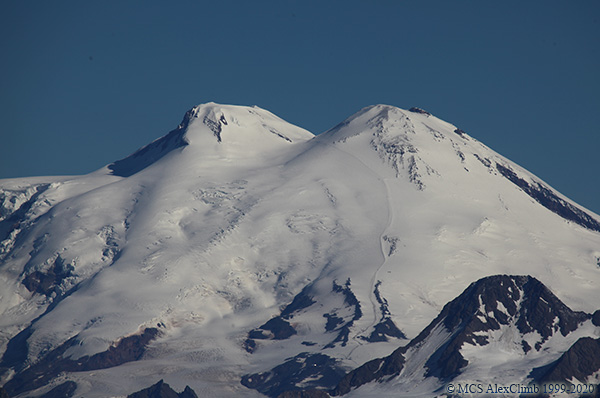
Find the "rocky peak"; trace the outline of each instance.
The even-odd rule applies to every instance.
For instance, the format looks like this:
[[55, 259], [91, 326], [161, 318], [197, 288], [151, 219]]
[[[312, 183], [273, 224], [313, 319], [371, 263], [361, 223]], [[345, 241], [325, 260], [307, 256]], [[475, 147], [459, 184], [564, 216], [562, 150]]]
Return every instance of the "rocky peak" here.
[[[468, 332], [484, 331], [492, 329], [514, 322], [518, 329], [523, 334], [536, 331], [542, 338], [542, 343], [556, 332], [560, 332], [564, 336], [577, 328], [578, 324], [589, 318], [589, 315], [582, 312], [574, 312], [563, 303], [543, 284], [538, 280], [530, 276], [517, 276], [497, 275], [485, 278], [473, 283], [458, 297], [447, 305], [440, 314], [443, 318], [444, 325], [451, 331], [457, 328], [464, 328]], [[485, 340], [481, 338], [474, 338], [480, 341]]]
[[[525, 354], [532, 349], [539, 351], [550, 337], [559, 332], [563, 337], [577, 328], [579, 324], [590, 318], [590, 314], [572, 311], [543, 284], [538, 280], [530, 276], [495, 275], [481, 279], [471, 284], [463, 293], [446, 305], [436, 319], [414, 340], [408, 345], [415, 346], [427, 338], [436, 326], [442, 324], [451, 335], [447, 344], [442, 345], [430, 358], [426, 365], [428, 374], [445, 380], [457, 374], [468, 362], [462, 355], [460, 351], [464, 344], [483, 346], [490, 343], [491, 333], [504, 327], [516, 327], [522, 338], [520, 344]], [[537, 341], [531, 346], [532, 340], [523, 337], [532, 332], [538, 333]]]
[[[404, 368], [411, 367], [412, 353], [419, 352], [416, 358], [427, 358], [424, 365], [426, 377], [433, 376], [441, 380], [450, 380], [457, 376], [468, 363], [461, 353], [463, 345], [483, 346], [489, 344], [494, 337], [490, 331], [498, 330], [502, 327], [516, 327], [522, 336], [532, 332], [537, 332], [541, 339], [534, 348], [528, 347], [526, 341], [522, 339], [523, 356], [530, 349], [540, 350], [547, 339], [557, 332], [565, 336], [592, 316], [587, 313], [573, 311], [563, 303], [540, 281], [530, 276], [495, 275], [484, 278], [472, 283], [457, 298], [446, 304], [438, 316], [414, 339], [407, 345], [399, 348], [387, 357], [374, 359], [347, 374], [332, 391], [332, 395], [344, 395], [352, 389], [375, 380], [388, 380], [392, 377], [400, 375]], [[557, 365], [549, 369], [543, 369], [537, 373], [545, 375], [551, 371], [558, 372], [555, 368], [564, 369]], [[597, 343], [588, 339], [580, 342], [578, 348], [586, 343], [595, 348]], [[577, 370], [578, 375], [585, 371]]]
[[188, 386], [185, 387], [184, 391], [178, 393], [174, 390], [166, 383], [161, 379], [160, 381], [153, 385], [147, 388], [132, 394], [128, 395], [128, 398], [198, 398], [197, 394]]

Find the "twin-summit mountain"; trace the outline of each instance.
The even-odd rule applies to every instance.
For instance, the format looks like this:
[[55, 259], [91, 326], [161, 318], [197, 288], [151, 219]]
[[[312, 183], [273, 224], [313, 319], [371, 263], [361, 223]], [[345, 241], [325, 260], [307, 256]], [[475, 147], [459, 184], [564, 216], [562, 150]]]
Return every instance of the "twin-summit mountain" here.
[[124, 396], [139, 391], [218, 397], [249, 396], [432, 396], [445, 394], [448, 383], [523, 384], [560, 380], [597, 384], [599, 371], [600, 218], [565, 197], [537, 177], [483, 145], [463, 131], [418, 108], [407, 110], [381, 105], [367, 107], [318, 137], [262, 109], [209, 103], [191, 109], [176, 129], [127, 157], [85, 176], [38, 177], [0, 180], [0, 313], [1, 383], [10, 396]]

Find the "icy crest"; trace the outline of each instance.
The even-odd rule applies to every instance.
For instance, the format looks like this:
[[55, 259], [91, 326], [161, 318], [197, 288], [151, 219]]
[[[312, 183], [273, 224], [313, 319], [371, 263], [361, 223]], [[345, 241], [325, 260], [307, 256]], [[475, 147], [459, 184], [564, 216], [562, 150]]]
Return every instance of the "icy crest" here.
[[288, 143], [302, 142], [313, 138], [313, 134], [305, 130], [290, 124], [269, 112], [256, 106], [252, 107], [216, 104], [211, 102], [194, 107], [187, 113], [183, 124], [186, 124], [186, 141], [192, 142], [198, 139], [197, 135], [209, 133], [220, 143], [229, 144], [243, 144], [256, 148], [262, 145], [271, 146], [273, 142]]
[[178, 127], [164, 136], [141, 148], [131, 155], [107, 166], [113, 175], [127, 177], [135, 174], [154, 164], [173, 151], [191, 146], [196, 155], [215, 156], [231, 161], [241, 158], [251, 158], [273, 151], [281, 150], [293, 143], [304, 142], [313, 138], [313, 134], [303, 129], [288, 123], [262, 108], [218, 104], [212, 102], [196, 106], [187, 111]]

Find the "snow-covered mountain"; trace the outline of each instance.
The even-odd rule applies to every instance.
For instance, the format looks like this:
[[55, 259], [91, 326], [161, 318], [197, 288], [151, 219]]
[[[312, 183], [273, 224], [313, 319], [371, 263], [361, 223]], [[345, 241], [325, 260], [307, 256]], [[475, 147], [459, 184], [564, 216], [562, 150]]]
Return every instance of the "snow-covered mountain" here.
[[594, 351], [599, 341], [600, 265], [600, 217], [569, 200], [535, 176], [491, 150], [461, 130], [416, 107], [408, 110], [382, 105], [367, 107], [318, 137], [259, 108], [206, 103], [189, 110], [179, 127], [129, 156], [88, 175], [0, 180], [0, 383], [11, 396], [75, 395], [90, 397], [125, 396], [163, 381], [179, 392], [189, 387], [201, 397], [274, 396], [300, 390], [356, 396], [406, 394], [432, 396], [443, 392], [444, 384], [457, 379], [505, 383], [551, 380], [560, 377], [598, 384], [599, 372], [593, 359], [576, 371], [564, 363]]

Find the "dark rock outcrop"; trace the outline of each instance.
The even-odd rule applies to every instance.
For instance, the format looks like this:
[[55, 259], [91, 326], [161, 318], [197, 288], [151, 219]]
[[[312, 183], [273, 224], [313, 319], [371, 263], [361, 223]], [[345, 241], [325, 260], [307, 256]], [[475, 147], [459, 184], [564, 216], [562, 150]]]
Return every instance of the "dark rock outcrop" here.
[[24, 329], [11, 339], [10, 339], [0, 362], [0, 375], [3, 374], [11, 368], [18, 372], [23, 369], [27, 356], [28, 348], [27, 341], [33, 333], [31, 326]]
[[174, 150], [188, 145], [184, 138], [184, 134], [192, 120], [197, 117], [197, 108], [195, 107], [187, 111], [182, 121], [177, 128], [171, 131], [166, 135], [139, 149], [129, 156], [120, 160], [114, 162], [107, 167], [115, 176], [128, 177], [144, 169], [160, 159], [170, 152]]
[[330, 396], [326, 391], [320, 390], [312, 389], [314, 390], [294, 391], [286, 391], [281, 394], [276, 398], [329, 398]]
[[10, 395], [16, 395], [42, 387], [62, 372], [86, 371], [109, 368], [140, 359], [144, 354], [147, 344], [158, 336], [159, 330], [155, 328], [146, 328], [143, 333], [125, 337], [105, 351], [89, 356], [85, 356], [75, 360], [68, 358], [63, 358], [63, 354], [71, 347], [79, 343], [76, 336], [70, 339], [44, 356], [41, 360], [19, 372], [3, 386]]
[[497, 163], [496, 168], [503, 176], [516, 185], [531, 197], [543, 206], [565, 219], [576, 223], [585, 228], [595, 231], [600, 232], [600, 222], [582, 210], [560, 198], [549, 189], [540, 183], [536, 182], [531, 184], [518, 176], [513, 170], [506, 166]]
[[212, 118], [208, 115], [204, 117], [203, 122], [213, 133], [219, 143], [222, 142], [221, 131], [222, 133], [222, 126], [228, 124], [223, 114], [219, 119]]
[[354, 293], [352, 292], [351, 287], [351, 281], [349, 277], [343, 286], [338, 284], [334, 280], [332, 290], [337, 293], [340, 293], [344, 295], [344, 300], [347, 305], [354, 307], [354, 315], [353, 320], [356, 321], [362, 317], [362, 312], [360, 304]]
[[178, 393], [174, 390], [166, 383], [161, 379], [160, 381], [150, 387], [134, 393], [128, 395], [128, 398], [198, 398], [197, 394], [187, 385], [182, 393]]
[[[8, 238], [13, 230], [21, 229], [26, 215], [42, 193], [43, 193], [49, 188], [50, 184], [41, 184], [34, 186], [34, 190], [30, 197], [16, 209], [11, 210], [0, 207], [0, 218], [3, 218], [0, 222], [0, 242], [1, 242]], [[0, 191], [0, 204], [4, 199], [8, 199], [11, 203], [16, 203], [15, 195], [5, 191]]]
[[[536, 331], [542, 338], [534, 347], [538, 351], [544, 342], [555, 333], [559, 332], [564, 336], [577, 328], [579, 324], [589, 318], [588, 314], [572, 311], [538, 280], [530, 276], [515, 276], [499, 275], [485, 278], [473, 283], [458, 297], [446, 305], [440, 314], [425, 331], [432, 330], [431, 326], [435, 326], [441, 322], [451, 334], [449, 340], [430, 356], [426, 364], [427, 376], [434, 376], [441, 379], [448, 379], [457, 375], [467, 362], [459, 352], [463, 344], [484, 345], [489, 344], [488, 337], [481, 333], [500, 329], [501, 325], [515, 324], [520, 333], [524, 334]], [[420, 335], [408, 345], [415, 345], [418, 340], [425, 337]], [[527, 347], [523, 344], [523, 350], [527, 352]], [[558, 317], [558, 323], [554, 322]]]
[[[284, 319], [280, 316], [271, 319], [257, 329], [251, 331], [247, 336], [251, 339], [267, 339], [271, 338], [277, 340], [281, 340], [286, 339], [297, 333], [295, 329], [291, 326], [289, 322]], [[267, 334], [264, 333], [266, 330]]]
[[323, 314], [323, 317], [327, 319], [326, 325], [325, 326], [325, 330], [328, 332], [335, 330], [338, 326], [344, 323], [344, 318], [340, 317], [335, 313], [331, 314], [327, 313], [328, 314]]
[[458, 129], [458, 128], [454, 130], [454, 134], [455, 133], [461, 137], [463, 137], [463, 138], [467, 135], [466, 132], [461, 129]]
[[295, 296], [291, 303], [284, 308], [281, 313], [280, 316], [287, 320], [292, 314], [301, 310], [309, 307], [315, 303], [315, 301], [310, 293], [312, 285], [308, 285], [303, 288], [301, 292]]
[[431, 113], [428, 112], [421, 108], [415, 107], [411, 107], [409, 110], [410, 112], [422, 114], [429, 116], [431, 116]]
[[369, 342], [373, 342], [388, 341], [388, 338], [406, 339], [406, 337], [402, 331], [397, 327], [391, 318], [391, 314], [388, 307], [388, 302], [382, 295], [380, 291], [381, 281], [378, 281], [375, 285], [374, 290], [374, 294], [378, 303], [380, 304], [381, 317], [380, 321], [375, 325], [373, 330], [369, 337], [363, 337], [363, 339]]
[[137, 392], [128, 395], [127, 398], [199, 398], [195, 391], [188, 386], [184, 387], [186, 389], [179, 393], [174, 390], [166, 383], [161, 379], [159, 382], [149, 387]]
[[31, 292], [47, 295], [50, 295], [61, 283], [67, 277], [72, 276], [73, 266], [69, 264], [65, 264], [64, 260], [59, 255], [51, 266], [47, 270], [43, 271], [36, 270], [26, 275], [21, 283]]
[[284, 308], [279, 315], [271, 319], [264, 324], [248, 333], [248, 336], [243, 345], [245, 350], [252, 354], [257, 348], [256, 340], [281, 340], [289, 338], [297, 333], [288, 320], [293, 318], [294, 314], [314, 304], [315, 302], [310, 294], [311, 285], [306, 285], [300, 293], [295, 296], [291, 303]]
[[405, 360], [403, 355], [405, 352], [405, 347], [401, 347], [385, 358], [378, 358], [370, 361], [345, 375], [338, 384], [330, 393], [334, 396], [343, 395], [360, 386], [375, 380], [379, 380], [387, 376], [396, 375], [400, 373], [404, 366]]
[[[333, 358], [323, 354], [301, 353], [268, 371], [260, 373], [250, 374], [243, 376], [241, 381], [242, 385], [256, 390], [270, 397], [277, 397], [283, 393], [290, 394], [294, 391], [304, 391], [317, 388], [333, 388], [340, 380], [345, 373]], [[298, 385], [304, 386], [300, 389]]]
[[530, 375], [536, 382], [563, 382], [575, 379], [585, 383], [587, 377], [600, 370], [600, 339], [594, 339], [590, 337], [585, 337], [579, 339], [560, 357], [555, 361], [545, 366], [533, 369]]
[[63, 383], [53, 388], [53, 389], [41, 396], [41, 398], [70, 398], [74, 396], [77, 386], [75, 382], [71, 381], [67, 381]]
[[[359, 320], [362, 316], [362, 309], [359, 301], [351, 289], [351, 280], [348, 278], [344, 285], [339, 285], [337, 281], [333, 281], [332, 292], [342, 294], [344, 297], [344, 304], [353, 312], [352, 317], [348, 322], [342, 319], [341, 323], [337, 313], [323, 315], [328, 319], [329, 326], [332, 327], [331, 320], [337, 324], [331, 331], [338, 331], [336, 338], [324, 347], [327, 348], [333, 348], [337, 343], [341, 343], [342, 347], [346, 345], [349, 339], [350, 329], [354, 324], [355, 321]], [[337, 325], [342, 325], [338, 327]]]
[[388, 341], [390, 337], [400, 339], [406, 339], [406, 337], [402, 331], [395, 325], [391, 318], [385, 318], [375, 325], [374, 329], [370, 335], [363, 339], [369, 342], [377, 342]]

